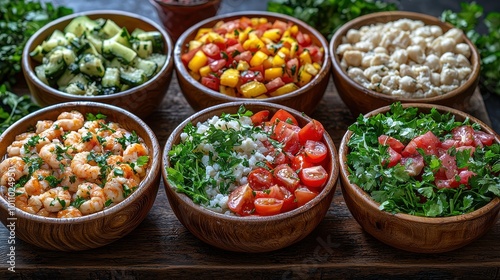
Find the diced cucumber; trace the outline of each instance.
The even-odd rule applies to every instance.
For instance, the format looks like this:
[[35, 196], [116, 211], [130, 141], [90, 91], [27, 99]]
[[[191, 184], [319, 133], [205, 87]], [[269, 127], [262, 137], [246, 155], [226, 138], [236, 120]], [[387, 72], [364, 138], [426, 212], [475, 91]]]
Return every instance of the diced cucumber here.
[[46, 65], [42, 64], [35, 67], [35, 73], [36, 75], [40, 80], [41, 81], [46, 84], [49, 85], [49, 84], [45, 76], [45, 66]]
[[116, 87], [120, 86], [120, 71], [116, 68], [107, 67], [106, 69], [104, 77], [102, 79], [101, 83], [103, 87]]
[[85, 54], [79, 61], [79, 68], [80, 72], [86, 74], [90, 76], [99, 77], [103, 77], [105, 72], [105, 68], [103, 64], [101, 59], [94, 55], [90, 54]]
[[166, 62], [166, 55], [161, 54], [157, 53], [154, 53], [145, 59], [156, 63], [157, 65], [158, 66], [156, 71], [159, 72], [162, 68]]
[[90, 43], [88, 43], [84, 46], [85, 48], [82, 53], [83, 54], [91, 54], [95, 56], [100, 56], [100, 52], [96, 49], [94, 45]]
[[46, 76], [48, 82], [50, 83], [54, 82], [64, 73], [66, 64], [65, 65], [64, 57], [64, 53], [62, 49], [57, 49], [52, 51], [49, 55], [48, 59], [46, 61], [44, 69], [45, 71], [45, 78]]
[[141, 33], [137, 35], [137, 38], [142, 41], [144, 41], [148, 40], [152, 42], [153, 46], [153, 52], [158, 53], [163, 53], [164, 51], [164, 44], [163, 37], [160, 32], [156, 31], [149, 31], [147, 32]]
[[52, 50], [58, 46], [64, 46], [68, 45], [68, 41], [64, 35], [60, 30], [55, 30], [51, 35], [48, 40], [45, 40], [42, 44], [43, 51], [46, 53], [50, 52]]
[[89, 78], [85, 75], [81, 73], [76, 75], [69, 81], [69, 84], [78, 83], [82, 83], [80, 84], [86, 85], [90, 82]]
[[147, 78], [143, 70], [130, 67], [126, 69], [122, 69], [120, 73], [120, 80], [121, 82], [130, 86], [136, 86], [144, 83], [147, 79]]
[[152, 54], [153, 52], [153, 46], [152, 41], [137, 41], [132, 44], [132, 47], [137, 53], [140, 58], [146, 58]]
[[38, 45], [29, 55], [36, 61], [41, 63], [43, 60], [44, 55], [43, 51], [43, 47], [40, 45]]
[[107, 67], [118, 68], [116, 69], [126, 68], [127, 66], [128, 65], [124, 65], [117, 57], [114, 57], [107, 66]]
[[113, 40], [129, 48], [131, 47], [130, 38], [131, 38], [129, 33], [127, 29], [124, 26], [121, 31], [111, 38], [111, 40]]
[[63, 58], [65, 62], [66, 65], [69, 65], [75, 62], [76, 58], [76, 54], [71, 50], [66, 48], [62, 48], [61, 50], [63, 54]]
[[69, 84], [67, 87], [64, 88], [65, 92], [76, 95], [85, 95], [86, 93], [85, 85], [84, 84], [79, 82]]
[[145, 33], [145, 31], [139, 28], [135, 28], [130, 35], [132, 36], [130, 37], [135, 37], [136, 39], [138, 35], [142, 33]]
[[57, 81], [57, 86], [60, 88], [66, 88], [67, 86], [70, 82], [75, 76], [76, 75], [70, 72], [72, 71], [66, 70], [62, 75]]
[[121, 29], [113, 20], [107, 19], [105, 23], [99, 31], [99, 35], [104, 39], [108, 39], [114, 36], [122, 31], [122, 27]]
[[156, 63], [152, 61], [143, 59], [139, 58], [141, 57], [136, 57], [132, 62], [132, 66], [134, 66], [136, 68], [143, 70], [146, 76], [146, 77], [151, 78], [156, 72], [158, 67]]
[[97, 52], [102, 53], [102, 39], [101, 39], [93, 34], [93, 33], [87, 30], [84, 34], [85, 34], [85, 38], [89, 41], [89, 43], [93, 45]]
[[100, 25], [95, 21], [91, 19], [86, 16], [80, 16], [75, 18], [65, 27], [64, 31], [65, 33], [70, 32], [74, 34], [79, 37], [83, 35], [85, 31], [86, 30], [90, 30], [99, 29]]
[[137, 56], [137, 53], [133, 50], [115, 41], [109, 40], [104, 40], [103, 43], [103, 55], [106, 57], [110, 57], [108, 56], [113, 55], [117, 57], [125, 63], [127, 64], [131, 63], [133, 59]]

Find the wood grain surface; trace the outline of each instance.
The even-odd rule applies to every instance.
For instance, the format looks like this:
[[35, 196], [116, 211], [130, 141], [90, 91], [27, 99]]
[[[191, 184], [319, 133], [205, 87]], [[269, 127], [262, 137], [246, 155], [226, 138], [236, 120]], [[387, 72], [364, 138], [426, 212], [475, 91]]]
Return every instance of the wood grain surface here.
[[[249, 254], [228, 252], [203, 243], [188, 231], [176, 218], [168, 203], [162, 184], [153, 207], [146, 219], [133, 231], [122, 239], [101, 248], [73, 253], [46, 251], [16, 239], [15, 250], [15, 273], [7, 271], [10, 249], [8, 239], [10, 232], [4, 227], [0, 227], [0, 278], [5, 279], [151, 279], [155, 278], [206, 279], [301, 279], [338, 278], [399, 279], [406, 277], [429, 279], [498, 279], [500, 275], [500, 222], [496, 223], [487, 234], [463, 248], [452, 252], [437, 254], [426, 254], [410, 253], [385, 245], [363, 231], [347, 209], [341, 193], [341, 188], [337, 188], [333, 201], [324, 219], [313, 232], [301, 241], [287, 248], [268, 253]], [[169, 91], [160, 108], [145, 120], [156, 134], [162, 147], [175, 127], [194, 112], [181, 94], [174, 74]], [[331, 80], [325, 95], [315, 112], [310, 116], [322, 122], [337, 146], [348, 127], [355, 119], [336, 93]], [[490, 124], [481, 95], [477, 90], [468, 112], [485, 122]]]

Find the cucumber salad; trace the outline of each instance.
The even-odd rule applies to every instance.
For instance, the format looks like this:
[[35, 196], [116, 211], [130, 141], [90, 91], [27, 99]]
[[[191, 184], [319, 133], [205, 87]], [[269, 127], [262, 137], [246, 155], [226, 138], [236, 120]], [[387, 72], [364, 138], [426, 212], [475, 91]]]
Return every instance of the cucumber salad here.
[[42, 82], [63, 92], [78, 95], [107, 95], [123, 91], [135, 86], [141, 85], [158, 73], [165, 63], [166, 59], [164, 52], [164, 39], [159, 31], [146, 31], [136, 28], [131, 33], [124, 27], [120, 27], [113, 21], [109, 19], [99, 19], [93, 20], [85, 16], [79, 16], [72, 20], [63, 30], [55, 30], [50, 37], [32, 51], [29, 56], [42, 64], [35, 67], [36, 75]]

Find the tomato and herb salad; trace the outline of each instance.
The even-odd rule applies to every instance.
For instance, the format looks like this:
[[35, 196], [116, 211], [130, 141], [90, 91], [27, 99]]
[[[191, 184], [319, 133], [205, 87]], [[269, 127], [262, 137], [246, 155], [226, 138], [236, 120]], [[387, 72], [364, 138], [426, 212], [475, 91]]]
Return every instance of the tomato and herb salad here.
[[189, 122], [183, 130], [180, 143], [173, 146], [169, 153], [170, 167], [167, 167], [167, 179], [176, 190], [189, 196], [195, 202], [215, 211], [243, 216], [254, 215], [268, 216], [290, 211], [307, 203], [319, 194], [327, 182], [329, 175], [327, 171], [330, 160], [328, 156], [329, 151], [323, 139], [324, 127], [319, 121], [312, 120], [301, 128], [296, 119], [287, 111], [280, 109], [271, 115], [267, 109], [254, 113], [241, 106], [236, 114], [225, 114], [213, 117], [205, 122], [194, 125]]
[[188, 51], [181, 56], [181, 60], [191, 75], [205, 86], [211, 89], [233, 97], [256, 98], [264, 98], [282, 95], [296, 90], [310, 82], [320, 71], [324, 55], [323, 47], [316, 45], [309, 34], [302, 32], [295, 23], [278, 20], [271, 22], [266, 18], [254, 18], [243, 17], [229, 21], [220, 21], [211, 28], [203, 28], [199, 29], [194, 39], [189, 42]]
[[393, 103], [389, 112], [367, 118], [362, 116], [348, 129], [353, 132], [348, 142], [349, 152], [347, 159], [350, 174], [349, 180], [363, 189], [376, 201], [381, 204], [379, 209], [395, 213], [400, 212], [419, 216], [440, 217], [459, 215], [473, 211], [485, 205], [500, 194], [500, 146], [493, 135], [480, 130], [480, 125], [469, 120], [457, 121], [451, 113], [441, 113], [433, 107], [429, 113], [419, 113], [418, 109], [413, 107], [403, 108], [400, 103]]

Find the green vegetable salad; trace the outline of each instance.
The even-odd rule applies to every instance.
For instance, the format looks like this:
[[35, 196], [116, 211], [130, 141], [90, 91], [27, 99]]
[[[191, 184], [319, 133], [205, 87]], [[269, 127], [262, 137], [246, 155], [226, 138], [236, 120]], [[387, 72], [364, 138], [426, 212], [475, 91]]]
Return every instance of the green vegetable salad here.
[[380, 209], [395, 213], [401, 212], [419, 216], [440, 217], [458, 215], [473, 211], [483, 206], [500, 194], [500, 146], [493, 135], [481, 131], [478, 124], [471, 124], [469, 118], [462, 122], [456, 120], [450, 113], [442, 114], [434, 108], [428, 114], [420, 113], [417, 108], [405, 108], [399, 103], [394, 103], [389, 112], [368, 118], [359, 115], [357, 122], [348, 128], [354, 133], [348, 142], [349, 152], [347, 159], [350, 175], [349, 180], [369, 193], [376, 202], [380, 203]]

